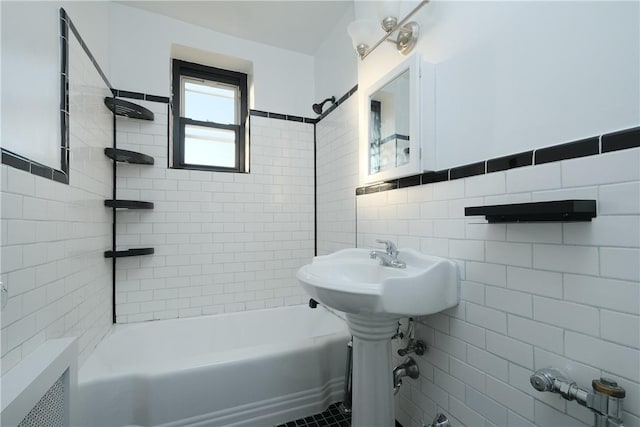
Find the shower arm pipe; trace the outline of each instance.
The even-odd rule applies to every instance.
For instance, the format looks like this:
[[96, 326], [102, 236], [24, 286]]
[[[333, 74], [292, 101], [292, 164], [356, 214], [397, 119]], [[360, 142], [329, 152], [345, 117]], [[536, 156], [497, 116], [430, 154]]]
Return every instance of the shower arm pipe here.
[[399, 22], [387, 33], [371, 47], [367, 49], [365, 53], [361, 56], [361, 60], [363, 60], [373, 51], [381, 44], [386, 41], [390, 41], [389, 38], [393, 33], [401, 29], [418, 10], [429, 2], [431, 0], [421, 0], [419, 4], [404, 18]]
[[324, 106], [327, 102], [331, 102], [333, 106], [336, 102], [335, 96], [332, 96], [325, 99], [321, 102], [317, 103], [312, 106], [313, 111], [317, 114], [322, 114], [322, 109], [323, 111]]

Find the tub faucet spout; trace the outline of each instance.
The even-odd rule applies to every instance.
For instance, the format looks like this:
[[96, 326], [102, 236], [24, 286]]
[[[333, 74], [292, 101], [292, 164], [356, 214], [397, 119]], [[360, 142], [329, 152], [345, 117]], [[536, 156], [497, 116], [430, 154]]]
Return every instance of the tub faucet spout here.
[[408, 357], [405, 362], [398, 366], [393, 370], [393, 385], [394, 395], [398, 392], [402, 383], [402, 378], [408, 376], [409, 378], [416, 379], [419, 377], [419, 368], [417, 364], [412, 357]]

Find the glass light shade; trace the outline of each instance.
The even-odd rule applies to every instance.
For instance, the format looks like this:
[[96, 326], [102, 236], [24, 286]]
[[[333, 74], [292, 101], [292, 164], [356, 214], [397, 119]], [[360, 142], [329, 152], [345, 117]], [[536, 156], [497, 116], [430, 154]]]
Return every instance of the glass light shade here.
[[364, 44], [370, 47], [376, 40], [376, 36], [375, 32], [377, 27], [376, 23], [366, 20], [357, 20], [350, 23], [347, 28], [347, 31], [352, 41], [353, 48], [357, 50], [359, 45]]

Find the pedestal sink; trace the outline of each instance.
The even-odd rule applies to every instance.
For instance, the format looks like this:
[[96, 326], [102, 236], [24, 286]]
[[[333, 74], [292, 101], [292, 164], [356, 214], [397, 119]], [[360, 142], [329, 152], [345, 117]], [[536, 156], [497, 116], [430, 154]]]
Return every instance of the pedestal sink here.
[[381, 265], [379, 260], [370, 258], [371, 249], [344, 249], [328, 255], [315, 257], [312, 262], [299, 269], [296, 276], [302, 287], [316, 300], [329, 307], [346, 313], [348, 326], [353, 336], [353, 382], [352, 427], [394, 426], [395, 422], [392, 387], [391, 338], [396, 330], [398, 320], [403, 317], [428, 315], [453, 307], [459, 303], [459, 280], [456, 264], [449, 260], [426, 255], [410, 249], [399, 249], [397, 258], [406, 264], [405, 269]]

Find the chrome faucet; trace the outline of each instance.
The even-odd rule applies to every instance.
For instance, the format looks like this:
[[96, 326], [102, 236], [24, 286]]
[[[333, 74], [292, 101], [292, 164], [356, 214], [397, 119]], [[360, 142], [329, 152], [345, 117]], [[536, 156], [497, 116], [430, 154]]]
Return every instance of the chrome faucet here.
[[380, 243], [385, 245], [386, 250], [385, 252], [377, 250], [370, 251], [370, 258], [375, 259], [379, 259], [381, 265], [396, 268], [406, 268], [406, 264], [402, 261], [397, 258], [399, 253], [395, 244], [389, 240], [385, 240], [377, 239], [375, 242]]

